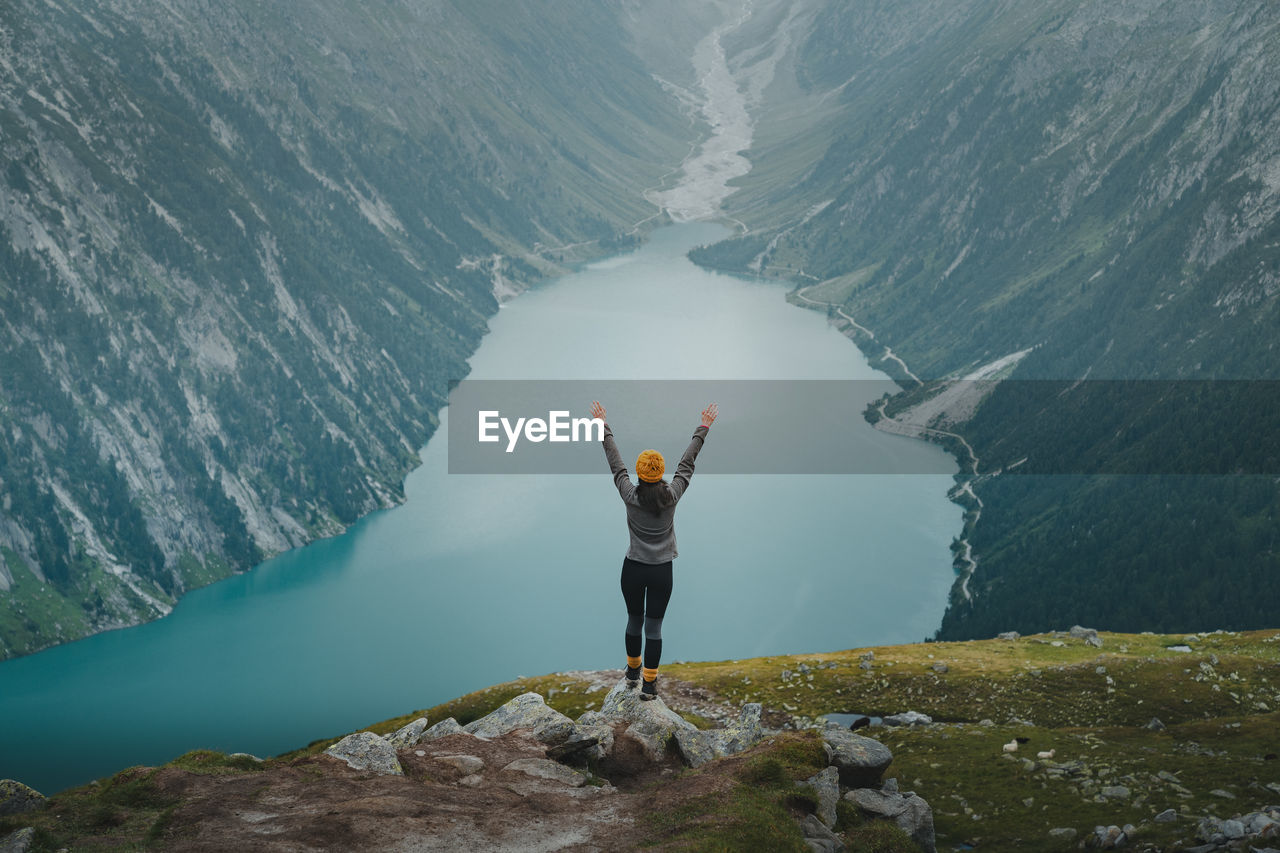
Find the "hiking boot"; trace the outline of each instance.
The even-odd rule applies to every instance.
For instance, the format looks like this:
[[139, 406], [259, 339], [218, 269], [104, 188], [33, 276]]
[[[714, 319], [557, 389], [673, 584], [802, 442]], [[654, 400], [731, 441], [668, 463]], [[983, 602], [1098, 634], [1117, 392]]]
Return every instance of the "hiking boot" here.
[[641, 671], [640, 667], [633, 667], [627, 666], [624, 675], [626, 682], [626, 689], [633, 689], [638, 686], [641, 675]]
[[640, 694], [640, 699], [645, 701], [657, 699], [658, 695], [656, 691], [656, 679], [651, 681], [647, 680], [642, 682]]

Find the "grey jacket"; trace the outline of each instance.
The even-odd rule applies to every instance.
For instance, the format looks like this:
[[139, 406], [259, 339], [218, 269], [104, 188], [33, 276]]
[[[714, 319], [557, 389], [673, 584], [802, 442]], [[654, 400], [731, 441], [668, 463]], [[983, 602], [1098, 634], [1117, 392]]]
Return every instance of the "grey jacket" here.
[[626, 556], [635, 561], [651, 564], [661, 564], [678, 557], [673, 521], [676, 504], [687, 489], [694, 470], [694, 463], [708, 432], [708, 426], [698, 426], [689, 445], [679, 463], [669, 485], [675, 501], [657, 514], [642, 507], [637, 499], [636, 490], [618, 450], [610, 427], [605, 424], [603, 444], [615, 484], [625, 505], [630, 541], [630, 546]]

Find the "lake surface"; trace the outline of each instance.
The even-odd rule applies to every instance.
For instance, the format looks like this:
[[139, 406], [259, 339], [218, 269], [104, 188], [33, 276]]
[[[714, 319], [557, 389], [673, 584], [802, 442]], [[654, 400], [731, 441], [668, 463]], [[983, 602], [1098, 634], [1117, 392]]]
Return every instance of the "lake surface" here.
[[[160, 763], [195, 747], [271, 755], [523, 675], [621, 666], [625, 614], [618, 582], [627, 540], [623, 511], [601, 454], [601, 476], [449, 475], [443, 427], [422, 452], [423, 465], [407, 478], [405, 505], [367, 517], [342, 536], [284, 554], [242, 575], [191, 593], [163, 620], [101, 635], [0, 664], [0, 778], [17, 778], [47, 793], [140, 763]], [[665, 660], [716, 660], [919, 641], [938, 627], [953, 578], [949, 542], [961, 530], [961, 509], [944, 498], [952, 478], [944, 475], [859, 476], [697, 475], [676, 516], [679, 547], [673, 596], [664, 625]], [[503, 306], [472, 362], [474, 378], [635, 379], [851, 379], [881, 377], [821, 314], [785, 304], [786, 284], [744, 280], [699, 270], [684, 257], [688, 248], [726, 235], [722, 226], [694, 223], [660, 229], [642, 248], [540, 286]], [[854, 423], [848, 429], [869, 431], [890, 452], [956, 471], [941, 449]], [[638, 449], [620, 424], [614, 425], [628, 463]], [[673, 462], [684, 446], [663, 449]], [[688, 412], [690, 434], [699, 416]]]

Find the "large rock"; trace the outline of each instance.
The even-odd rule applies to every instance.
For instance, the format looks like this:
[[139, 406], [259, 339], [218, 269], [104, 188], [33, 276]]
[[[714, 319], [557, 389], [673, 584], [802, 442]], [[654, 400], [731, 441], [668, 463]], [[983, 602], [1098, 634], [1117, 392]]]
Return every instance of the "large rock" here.
[[1068, 632], [1071, 637], [1084, 640], [1089, 645], [1096, 647], [1102, 647], [1103, 643], [1096, 630], [1091, 628], [1085, 628], [1076, 624]]
[[0, 853], [28, 853], [34, 841], [35, 829], [31, 827], [26, 827], [17, 830], [5, 836], [0, 838]]
[[847, 792], [844, 798], [858, 807], [864, 815], [874, 818], [893, 820], [926, 853], [936, 853], [935, 838], [932, 810], [926, 801], [910, 792], [900, 793], [863, 788]]
[[740, 752], [753, 746], [763, 738], [761, 723], [761, 704], [750, 703], [743, 706], [738, 719], [724, 728], [707, 730], [687, 729], [682, 728], [675, 731], [676, 744], [681, 755], [689, 766], [698, 767], [712, 760]]
[[365, 731], [349, 735], [327, 749], [325, 753], [343, 760], [352, 768], [358, 770], [366, 770], [382, 775], [403, 775], [403, 770], [397, 759], [395, 747], [385, 739], [371, 732]]
[[882, 721], [886, 726], [908, 726], [927, 725], [933, 722], [931, 717], [920, 712], [914, 711], [908, 711], [884, 717]]
[[397, 749], [402, 749], [414, 746], [419, 742], [428, 723], [427, 718], [423, 717], [415, 720], [393, 733], [385, 736], [385, 739]]
[[657, 762], [662, 759], [673, 736], [680, 731], [696, 731], [696, 727], [666, 706], [661, 698], [649, 701], [639, 699], [639, 691], [627, 688], [625, 680], [621, 680], [603, 700], [599, 718], [609, 723], [621, 722], [630, 724], [624, 733], [640, 744], [647, 757]]
[[486, 738], [498, 737], [517, 729], [530, 729], [539, 740], [550, 742], [567, 738], [572, 730], [573, 720], [546, 705], [542, 696], [532, 691], [515, 697], [489, 714], [463, 727], [463, 731], [476, 736]]
[[46, 803], [46, 798], [41, 793], [20, 782], [10, 779], [0, 780], [0, 816], [23, 813], [43, 808]]
[[831, 723], [821, 734], [830, 754], [829, 763], [839, 767], [840, 782], [849, 788], [866, 788], [877, 784], [881, 776], [893, 759], [889, 749], [876, 740], [858, 735], [844, 729], [837, 724]]
[[815, 853], [844, 853], [846, 848], [840, 838], [813, 815], [805, 815], [800, 819], [799, 824], [807, 846]]
[[795, 783], [799, 786], [806, 786], [812, 788], [816, 794], [818, 799], [817, 816], [822, 823], [829, 828], [834, 826], [837, 818], [837, 805], [840, 797], [839, 782], [839, 768], [831, 766], [804, 781]]
[[450, 717], [432, 726], [421, 734], [419, 742], [432, 740], [452, 734], [466, 733], [462, 726], [458, 724], [455, 718]]

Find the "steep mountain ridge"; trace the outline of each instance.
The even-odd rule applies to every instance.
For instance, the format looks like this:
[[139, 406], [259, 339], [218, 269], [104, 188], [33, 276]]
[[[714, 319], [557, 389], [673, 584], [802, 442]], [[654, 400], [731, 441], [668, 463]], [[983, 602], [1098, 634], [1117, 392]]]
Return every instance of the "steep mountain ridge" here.
[[[870, 359], [908, 385], [962, 375], [1024, 350], [1011, 379], [1275, 379], [1280, 285], [1280, 84], [1275, 74], [1280, 16], [1274, 4], [1146, 2], [811, 4], [813, 23], [766, 102], [751, 156], [755, 166], [727, 207], [751, 232], [693, 255], [702, 264], [814, 282], [803, 302], [852, 319], [875, 337], [851, 327]], [[1247, 386], [1193, 408], [1169, 385], [1161, 420], [1129, 408], [1112, 384], [1086, 382], [1036, 405], [1042, 422], [1073, 425], [1072, 434], [1040, 430], [1026, 420], [1026, 397], [1011, 382], [997, 389], [959, 429], [985, 463], [973, 488], [983, 503], [982, 521], [968, 532], [979, 568], [959, 579], [941, 637], [984, 637], [1007, 627], [1038, 631], [1062, 616], [1124, 630], [1167, 629], [1174, 625], [1261, 626], [1280, 601], [1274, 531], [1280, 508], [1270, 469], [1241, 468], [1260, 477], [1041, 477], [999, 475], [1016, 463], [1037, 471], [1037, 454], [1096, 459], [1096, 470], [1127, 471], [1128, 449], [1110, 447], [1116, 429], [1142, 427], [1146, 449], [1185, 459], [1190, 437], [1211, 440], [1251, 403]], [[1241, 589], [1251, 590], [1245, 609], [1235, 607]], [[1263, 419], [1280, 430], [1280, 412]]]
[[171, 4], [11, 2], [0, 14], [0, 409], [0, 658], [159, 615], [184, 591], [341, 527], [400, 498], [403, 478], [432, 429], [449, 379], [460, 377], [499, 300], [566, 260], [632, 239], [631, 225], [653, 213], [640, 195], [684, 156], [692, 130], [687, 117], [629, 49], [628, 23], [598, 3], [571, 2], [544, 9], [489, 2], [258, 5], [177, 0]]

